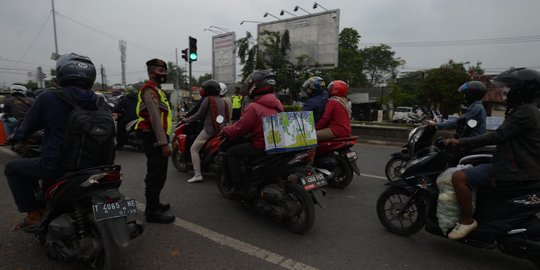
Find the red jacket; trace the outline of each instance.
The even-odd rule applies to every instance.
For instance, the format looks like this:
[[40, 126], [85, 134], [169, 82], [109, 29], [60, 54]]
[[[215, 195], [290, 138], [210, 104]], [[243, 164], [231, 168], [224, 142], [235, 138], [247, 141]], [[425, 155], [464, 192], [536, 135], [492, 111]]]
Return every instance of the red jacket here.
[[337, 138], [350, 137], [352, 132], [350, 121], [349, 114], [345, 106], [336, 100], [330, 99], [326, 105], [325, 110], [323, 115], [316, 125], [316, 129], [318, 130], [326, 128], [330, 128], [336, 137]]
[[225, 127], [222, 132], [232, 139], [243, 137], [247, 135], [251, 135], [251, 142], [254, 147], [260, 149], [265, 149], [262, 118], [266, 116], [273, 115], [284, 110], [280, 101], [276, 98], [274, 94], [266, 94], [259, 97], [252, 101], [245, 109], [239, 120], [233, 124]]

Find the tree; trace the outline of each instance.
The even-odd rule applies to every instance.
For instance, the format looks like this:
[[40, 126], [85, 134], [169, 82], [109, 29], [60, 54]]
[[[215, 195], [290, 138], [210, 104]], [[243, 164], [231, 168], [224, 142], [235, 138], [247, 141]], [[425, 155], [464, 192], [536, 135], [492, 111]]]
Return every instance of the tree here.
[[332, 79], [338, 79], [346, 81], [351, 87], [360, 87], [366, 85], [366, 78], [362, 71], [363, 69], [364, 61], [359, 50], [359, 43], [361, 36], [354, 28], [344, 28], [339, 35], [339, 45], [338, 68], [328, 72], [328, 76], [322, 76], [324, 77], [328, 77]]
[[212, 74], [206, 73], [205, 74], [199, 77], [197, 81], [197, 85], [200, 86], [206, 81], [212, 79]]
[[185, 69], [182, 68], [178, 66], [174, 63], [172, 62], [168, 62], [167, 65], [168, 67], [167, 71], [167, 75], [169, 82], [173, 82], [174, 84], [175, 89], [183, 88], [187, 89], [188, 87], [186, 84], [187, 81], [185, 73]]
[[395, 52], [391, 50], [391, 47], [385, 44], [380, 44], [382, 45], [367, 47], [359, 51], [364, 62], [364, 70], [366, 73], [368, 80], [368, 84], [371, 86], [381, 86], [387, 83], [397, 75], [396, 68], [401, 65], [405, 65], [405, 61], [400, 58], [394, 58]]
[[457, 89], [464, 83], [470, 80], [470, 77], [463, 66], [463, 63], [456, 63], [451, 60], [446, 64], [445, 64], [440, 67], [426, 71], [424, 79], [419, 89], [418, 96], [419, 100], [422, 104], [429, 105], [440, 108], [441, 113], [446, 114], [450, 114], [459, 111], [460, 107], [464, 100], [462, 95], [457, 92]]
[[242, 71], [242, 82], [250, 74], [254, 71], [256, 66], [261, 66], [256, 64], [257, 58], [256, 56], [258, 51], [258, 45], [253, 43], [254, 39], [250, 32], [246, 32], [246, 37], [240, 39], [236, 41], [236, 45], [238, 50], [238, 56], [240, 60], [240, 64], [243, 64]]

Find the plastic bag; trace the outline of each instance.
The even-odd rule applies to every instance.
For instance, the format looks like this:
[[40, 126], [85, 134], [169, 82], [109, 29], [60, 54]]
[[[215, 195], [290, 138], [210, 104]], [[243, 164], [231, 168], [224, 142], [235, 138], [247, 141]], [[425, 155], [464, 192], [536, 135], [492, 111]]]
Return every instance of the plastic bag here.
[[[459, 220], [461, 216], [461, 212], [455, 193], [454, 188], [452, 184], [452, 176], [454, 172], [468, 168], [472, 167], [472, 165], [459, 165], [461, 166], [448, 168], [437, 177], [437, 184], [439, 189], [439, 193], [437, 205], [437, 211], [436, 215], [438, 220], [439, 227], [441, 228], [443, 233], [446, 235], [449, 230], [454, 227]], [[473, 212], [475, 207], [475, 195], [473, 192]]]

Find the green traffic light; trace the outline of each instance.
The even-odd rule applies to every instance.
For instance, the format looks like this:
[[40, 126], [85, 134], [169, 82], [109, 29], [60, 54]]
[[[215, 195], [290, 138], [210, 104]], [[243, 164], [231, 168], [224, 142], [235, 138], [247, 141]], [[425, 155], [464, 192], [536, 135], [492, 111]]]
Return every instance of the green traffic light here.
[[194, 61], [197, 60], [198, 57], [197, 54], [192, 52], [192, 53], [189, 54], [189, 56], [190, 60]]

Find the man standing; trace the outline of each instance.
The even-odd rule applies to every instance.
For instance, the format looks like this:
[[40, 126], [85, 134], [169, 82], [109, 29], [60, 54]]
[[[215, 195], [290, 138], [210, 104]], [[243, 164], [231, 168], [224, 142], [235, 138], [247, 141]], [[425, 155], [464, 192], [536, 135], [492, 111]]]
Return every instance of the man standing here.
[[233, 122], [239, 120], [241, 113], [242, 105], [242, 101], [243, 97], [244, 96], [240, 95], [240, 89], [237, 87], [233, 96], [232, 97], [232, 115], [231, 119]]
[[139, 133], [142, 138], [143, 147], [147, 160], [147, 172], [145, 180], [146, 187], [145, 191], [146, 203], [146, 207], [145, 214], [147, 222], [163, 223], [164, 224], [174, 222], [175, 216], [167, 212], [170, 208], [170, 204], [161, 204], [159, 196], [166, 180], [168, 163], [168, 159], [171, 154], [171, 149], [169, 145], [169, 136], [172, 126], [172, 113], [164, 91], [160, 89], [160, 85], [166, 82], [167, 78], [167, 67], [165, 61], [158, 59], [152, 59], [146, 62], [149, 80], [145, 82], [138, 94], [137, 114], [139, 118], [135, 128]]

